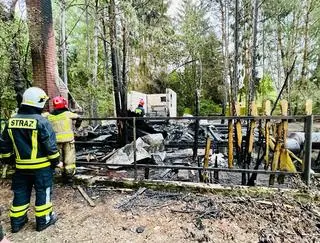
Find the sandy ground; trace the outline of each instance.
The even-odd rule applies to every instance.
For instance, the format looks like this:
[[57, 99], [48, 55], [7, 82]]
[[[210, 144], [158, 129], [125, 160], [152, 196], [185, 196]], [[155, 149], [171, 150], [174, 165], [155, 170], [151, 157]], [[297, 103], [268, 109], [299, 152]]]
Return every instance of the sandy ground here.
[[20, 233], [10, 234], [10, 224], [8, 213], [12, 196], [9, 181], [0, 182], [0, 221], [6, 231], [7, 237], [13, 242], [133, 242], [320, 242], [320, 233], [319, 208], [316, 203], [303, 203], [294, 201], [281, 195], [268, 199], [240, 197], [226, 197], [211, 195], [202, 195], [158, 192], [147, 190], [139, 196], [133, 199], [134, 191], [128, 192], [115, 191], [104, 188], [87, 189], [88, 194], [94, 199], [96, 206], [91, 208], [76, 188], [69, 187], [55, 186], [54, 199], [54, 208], [59, 217], [58, 223], [42, 232], [36, 232], [33, 210], [28, 211], [29, 221]]

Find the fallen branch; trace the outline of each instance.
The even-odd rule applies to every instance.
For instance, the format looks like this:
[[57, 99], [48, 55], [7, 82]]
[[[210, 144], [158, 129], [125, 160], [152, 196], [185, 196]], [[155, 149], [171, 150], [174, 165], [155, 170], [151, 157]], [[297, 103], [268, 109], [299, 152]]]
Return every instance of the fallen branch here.
[[203, 211], [199, 210], [183, 210], [171, 209], [171, 212], [176, 213], [203, 213]]
[[134, 191], [133, 189], [123, 188], [98, 188], [99, 191], [117, 191], [122, 193], [125, 192], [130, 192]]
[[136, 198], [144, 192], [147, 188], [143, 187], [141, 188], [139, 188], [137, 192], [131, 197], [126, 201], [115, 208], [120, 208], [126, 205]]
[[295, 66], [295, 61], [296, 63], [297, 56], [296, 56], [289, 71], [287, 71], [284, 83], [279, 93], [272, 109], [270, 115], [272, 115], [274, 110], [275, 110], [278, 102], [282, 94], [282, 93], [286, 86], [290, 75], [292, 72]]
[[220, 215], [218, 209], [210, 209], [205, 211], [201, 214], [201, 215], [196, 218], [201, 219], [207, 217], [205, 216], [210, 216], [216, 218]]
[[96, 206], [92, 199], [91, 199], [83, 189], [81, 186], [77, 186], [77, 188], [86, 201], [88, 202], [91, 207], [95, 207]]
[[282, 205], [274, 203], [270, 201], [255, 201], [256, 203], [261, 204], [267, 206], [274, 207], [272, 206], [283, 207], [289, 209], [294, 209], [294, 206], [286, 204], [280, 204]]

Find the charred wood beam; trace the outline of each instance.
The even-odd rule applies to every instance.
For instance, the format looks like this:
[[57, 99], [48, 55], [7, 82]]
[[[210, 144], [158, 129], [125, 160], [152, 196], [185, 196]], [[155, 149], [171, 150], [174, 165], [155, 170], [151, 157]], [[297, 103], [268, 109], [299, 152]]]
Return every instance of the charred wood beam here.
[[[295, 172], [273, 171], [260, 170], [248, 169], [238, 169], [220, 168], [210, 167], [206, 169], [208, 170], [206, 171], [216, 171], [234, 173], [247, 173], [268, 174], [272, 174], [276, 175], [280, 174], [287, 175], [300, 175], [303, 173], [301, 172]], [[203, 170], [203, 167], [180, 166], [168, 165], [158, 165], [140, 164], [136, 164], [137, 169], [138, 168], [143, 168], [164, 169], [173, 169], [177, 170], [181, 169], [186, 170]], [[98, 162], [81, 162], [77, 161], [76, 164], [79, 165], [88, 165], [106, 167], [119, 167], [132, 168], [134, 169], [135, 164], [109, 164]]]
[[[233, 119], [250, 120], [254, 119], [258, 121], [259, 120], [268, 120], [266, 119], [280, 120], [284, 119], [291, 120], [299, 120], [303, 121], [307, 117], [302, 115], [294, 116], [282, 116], [276, 115], [278, 116], [261, 116], [257, 117], [249, 116], [224, 116], [226, 117], [218, 116], [209, 116], [187, 117], [136, 117], [136, 120], [145, 120], [147, 121], [152, 120], [156, 121], [157, 120], [161, 121], [166, 120], [197, 120], [195, 119], [204, 120], [209, 120], [207, 121], [226, 119]], [[101, 120], [99, 121], [108, 120], [133, 120], [133, 117], [110, 117], [98, 118], [94, 118], [82, 117], [84, 118], [80, 118], [80, 120], [88, 120], [86, 121], [95, 120]], [[313, 117], [320, 120], [320, 116], [315, 116]]]

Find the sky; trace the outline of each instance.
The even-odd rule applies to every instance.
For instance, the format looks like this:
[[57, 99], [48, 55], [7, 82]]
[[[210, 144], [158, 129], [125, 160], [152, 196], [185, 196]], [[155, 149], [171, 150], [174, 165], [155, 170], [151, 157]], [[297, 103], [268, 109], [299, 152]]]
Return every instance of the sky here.
[[[172, 17], [174, 17], [176, 14], [179, 7], [182, 3], [182, 0], [168, 0], [169, 4], [168, 15]], [[16, 8], [17, 12], [21, 14], [23, 16], [25, 16], [25, 1], [23, 0], [18, 0], [18, 2]], [[0, 0], [0, 3], [2, 3], [6, 5], [7, 6], [9, 6], [12, 1], [13, 0]]]
[[169, 0], [170, 6], [169, 4], [168, 14], [172, 17], [174, 17], [178, 9], [182, 2], [182, 0]]

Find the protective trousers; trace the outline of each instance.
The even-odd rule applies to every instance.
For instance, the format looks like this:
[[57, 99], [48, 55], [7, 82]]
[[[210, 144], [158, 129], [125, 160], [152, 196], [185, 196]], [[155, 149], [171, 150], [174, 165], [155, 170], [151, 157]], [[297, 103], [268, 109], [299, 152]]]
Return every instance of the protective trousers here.
[[75, 174], [76, 170], [76, 163], [75, 165], [76, 159], [76, 154], [74, 140], [73, 142], [59, 143], [58, 142], [58, 147], [60, 151], [60, 159], [63, 163], [64, 165], [64, 169], [63, 174], [67, 175], [68, 176], [72, 176]]
[[12, 183], [12, 188], [14, 195], [14, 197], [10, 212], [10, 216], [11, 222], [12, 227], [17, 227], [21, 226], [26, 222], [27, 218], [27, 212], [29, 207], [31, 194], [33, 186], [35, 189], [36, 194], [35, 207], [35, 214], [37, 227], [43, 226], [49, 223], [53, 211], [52, 206], [51, 198], [53, 181], [53, 173], [51, 167], [36, 170], [31, 174], [27, 174], [24, 172], [17, 170], [13, 176]]

